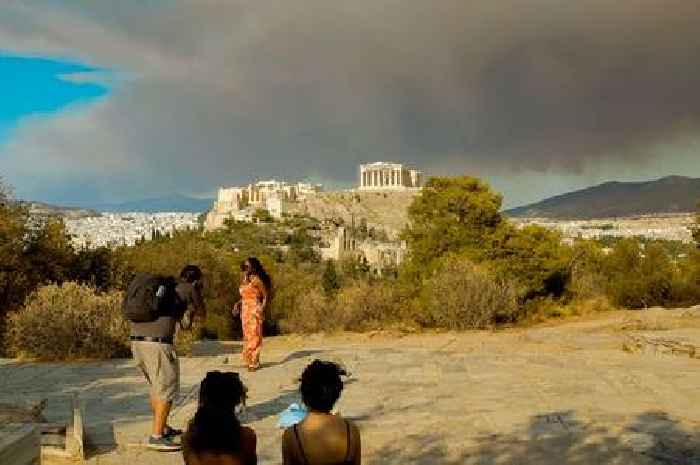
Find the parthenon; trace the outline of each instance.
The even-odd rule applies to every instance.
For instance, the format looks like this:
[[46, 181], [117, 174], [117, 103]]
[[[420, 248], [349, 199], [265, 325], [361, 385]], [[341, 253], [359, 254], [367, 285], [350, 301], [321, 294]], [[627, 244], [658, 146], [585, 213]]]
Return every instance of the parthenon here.
[[409, 188], [417, 188], [421, 187], [423, 179], [422, 172], [415, 169], [410, 169], [399, 163], [377, 162], [373, 163], [360, 165], [359, 180], [359, 190], [397, 190]]

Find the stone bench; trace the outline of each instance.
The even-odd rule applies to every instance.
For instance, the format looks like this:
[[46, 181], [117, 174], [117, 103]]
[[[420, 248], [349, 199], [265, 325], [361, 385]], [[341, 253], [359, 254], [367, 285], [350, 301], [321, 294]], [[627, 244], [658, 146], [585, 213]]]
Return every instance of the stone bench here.
[[[13, 425], [13, 431], [28, 428], [35, 430], [39, 440], [40, 455], [44, 457], [52, 456], [78, 460], [83, 460], [85, 456], [84, 444], [85, 438], [83, 412], [77, 395], [67, 395], [39, 394], [35, 393], [28, 395], [1, 396], [0, 401], [7, 411], [8, 406], [40, 405], [43, 412], [39, 411], [36, 415], [22, 415], [23, 411], [28, 409], [16, 408], [15, 416], [9, 416], [9, 425]], [[6, 462], [0, 459], [0, 465], [8, 465], [13, 462]]]
[[0, 464], [5, 465], [39, 465], [41, 462], [41, 437], [39, 428], [35, 425], [25, 424], [8, 424], [4, 425], [0, 425]]

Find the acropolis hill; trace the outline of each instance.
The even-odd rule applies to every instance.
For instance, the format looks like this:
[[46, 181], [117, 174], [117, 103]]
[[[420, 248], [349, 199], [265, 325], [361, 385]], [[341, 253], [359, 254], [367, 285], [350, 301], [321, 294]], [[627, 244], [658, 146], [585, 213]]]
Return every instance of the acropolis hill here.
[[378, 227], [385, 231], [389, 237], [395, 238], [407, 222], [407, 209], [423, 183], [423, 175], [421, 171], [407, 167], [398, 163], [376, 162], [360, 165], [358, 172], [358, 185], [356, 189], [332, 192], [324, 192], [321, 185], [298, 182], [292, 183], [277, 180], [259, 181], [240, 187], [223, 187], [219, 189], [217, 200], [208, 214], [205, 224], [206, 228], [210, 230], [222, 227], [226, 219], [231, 218], [241, 221], [250, 220], [253, 212], [258, 209], [265, 209], [276, 219], [288, 214], [302, 214], [321, 219], [341, 219], [347, 223], [363, 220], [369, 225]]

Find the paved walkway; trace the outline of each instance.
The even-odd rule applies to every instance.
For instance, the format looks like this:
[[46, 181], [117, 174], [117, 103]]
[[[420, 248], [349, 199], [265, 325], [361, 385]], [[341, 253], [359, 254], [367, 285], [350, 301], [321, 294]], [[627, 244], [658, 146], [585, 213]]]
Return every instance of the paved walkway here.
[[[399, 337], [384, 334], [267, 338], [263, 351], [265, 367], [256, 373], [241, 373], [250, 391], [246, 422], [258, 431], [260, 464], [280, 463], [280, 433], [275, 426], [279, 412], [298, 399], [295, 381], [304, 366], [316, 357], [342, 362], [353, 373], [338, 407], [343, 415], [357, 420], [363, 433], [364, 463], [377, 464], [700, 464], [700, 358], [630, 354], [622, 351], [624, 316], [616, 314], [606, 319], [555, 326], [499, 332], [448, 333]], [[88, 463], [141, 465], [182, 463], [180, 455], [150, 452], [138, 444], [147, 433], [149, 418], [147, 388], [128, 360], [67, 364], [36, 364], [0, 363], [0, 394], [5, 395], [80, 394], [84, 406], [88, 438], [93, 448]], [[197, 384], [209, 369], [236, 370], [239, 345], [211, 343], [199, 347], [200, 355], [181, 359], [183, 390], [172, 422], [183, 427], [195, 407]], [[700, 337], [700, 329], [684, 329], [684, 337]], [[654, 331], [673, 337], [672, 331]]]

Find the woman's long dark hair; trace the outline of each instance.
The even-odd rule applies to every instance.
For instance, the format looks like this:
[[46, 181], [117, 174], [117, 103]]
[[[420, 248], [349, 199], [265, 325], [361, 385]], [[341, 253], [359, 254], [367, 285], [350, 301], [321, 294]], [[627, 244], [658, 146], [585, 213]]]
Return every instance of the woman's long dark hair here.
[[241, 452], [241, 426], [235, 412], [236, 406], [245, 403], [246, 389], [237, 373], [210, 371], [200, 385], [198, 409], [188, 426], [187, 434], [190, 448], [194, 453], [199, 454], [207, 452], [218, 454], [222, 453], [236, 455]]
[[270, 293], [272, 289], [272, 282], [270, 277], [263, 267], [260, 261], [255, 257], [249, 257], [241, 263], [241, 269], [245, 271], [246, 263], [250, 264], [250, 268], [248, 271], [253, 275], [257, 276], [262, 282], [265, 287], [267, 292]]

